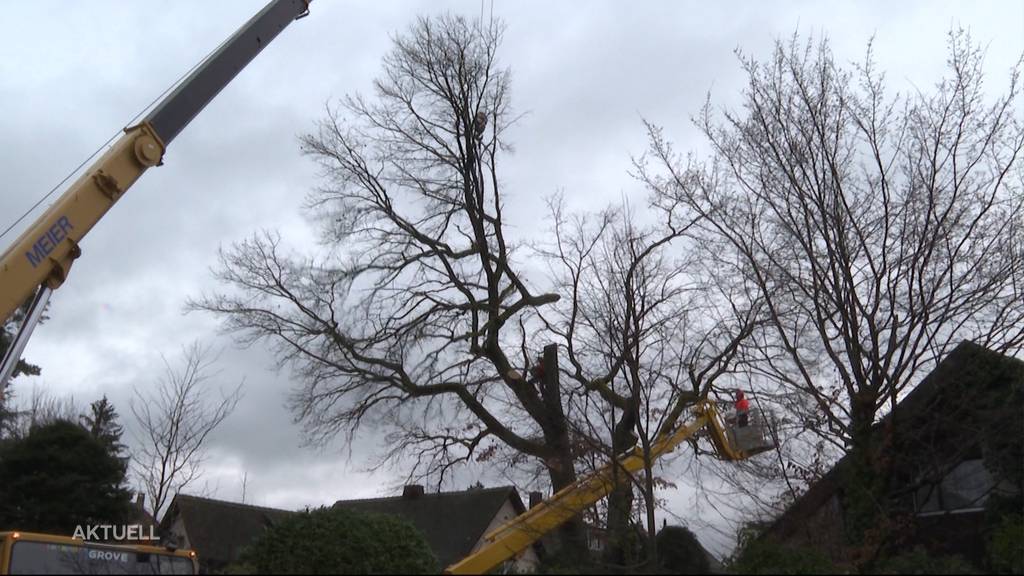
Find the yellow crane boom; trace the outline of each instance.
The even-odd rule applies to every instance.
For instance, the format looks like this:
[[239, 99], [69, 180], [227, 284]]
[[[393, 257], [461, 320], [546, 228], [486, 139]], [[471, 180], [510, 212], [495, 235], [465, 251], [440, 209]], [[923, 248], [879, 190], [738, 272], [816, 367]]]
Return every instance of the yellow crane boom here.
[[31, 309], [0, 364], [0, 391], [5, 386], [51, 292], [63, 283], [73, 262], [81, 253], [79, 242], [148, 168], [161, 164], [167, 146], [224, 87], [291, 22], [306, 15], [310, 0], [272, 0], [243, 26], [152, 110], [139, 124], [127, 128], [119, 139], [0, 255], [0, 322], [7, 321], [22, 304], [35, 294]]
[[62, 284], [74, 259], [81, 254], [78, 243], [95, 225], [122, 195], [147, 169], [160, 163], [166, 146], [147, 123], [125, 129], [125, 133], [111, 148], [23, 233], [0, 257], [0, 318], [8, 318], [42, 284], [54, 290]]
[[[608, 495], [614, 487], [613, 478], [616, 468], [631, 473], [639, 472], [644, 466], [643, 451], [638, 447], [614, 462], [564, 488], [547, 500], [485, 535], [483, 546], [459, 562], [450, 566], [444, 572], [448, 574], [481, 574], [486, 573], [525, 550], [544, 535]], [[741, 460], [767, 448], [758, 430], [756, 436], [763, 441], [746, 445], [742, 448], [737, 444], [735, 436], [723, 424], [714, 403], [704, 399], [693, 408], [693, 419], [670, 432], [663, 434], [652, 444], [650, 458], [654, 461], [671, 452], [679, 445], [705, 428], [718, 456], [726, 460]]]

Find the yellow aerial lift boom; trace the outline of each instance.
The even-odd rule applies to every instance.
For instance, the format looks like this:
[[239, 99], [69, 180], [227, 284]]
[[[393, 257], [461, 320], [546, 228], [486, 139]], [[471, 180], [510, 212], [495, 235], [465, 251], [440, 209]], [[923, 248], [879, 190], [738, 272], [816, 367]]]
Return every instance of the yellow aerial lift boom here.
[[[631, 473], [639, 472], [645, 466], [642, 450], [638, 447], [614, 462], [566, 487], [547, 500], [485, 535], [483, 546], [459, 562], [448, 567], [445, 572], [449, 574], [485, 574], [523, 551], [544, 535], [609, 494], [613, 488], [613, 474], [616, 468]], [[713, 402], [703, 400], [694, 407], [692, 420], [661, 436], [652, 444], [650, 457], [653, 461], [672, 451], [679, 445], [705, 428], [718, 456], [731, 461], [743, 459], [772, 448], [773, 444], [765, 437], [763, 419], [760, 414], [744, 428], [726, 427]]]
[[181, 131], [245, 66], [291, 22], [308, 14], [309, 0], [273, 0], [243, 26], [151, 111], [139, 124], [126, 128], [124, 134], [51, 206], [0, 256], [0, 322], [6, 321], [31, 296], [33, 301], [24, 321], [0, 365], [0, 391], [4, 388], [52, 291], [63, 283], [73, 262], [81, 253], [78, 243], [149, 167], [161, 165], [166, 148]]

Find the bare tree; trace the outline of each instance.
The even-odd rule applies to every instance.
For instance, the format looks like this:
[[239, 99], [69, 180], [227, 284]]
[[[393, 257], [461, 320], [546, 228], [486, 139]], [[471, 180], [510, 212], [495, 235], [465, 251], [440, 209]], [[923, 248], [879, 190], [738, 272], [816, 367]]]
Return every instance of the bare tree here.
[[[540, 252], [547, 257], [560, 292], [567, 294], [547, 317], [549, 329], [562, 337], [568, 358], [568, 376], [578, 384], [569, 415], [575, 432], [587, 449], [600, 455], [593, 463], [599, 467], [638, 444], [644, 457], [644, 474], [635, 477], [622, 469], [613, 477], [615, 487], [607, 505], [607, 527], [611, 536], [605, 560], [618, 565], [638, 562], [613, 540], [629, 535], [634, 512], [633, 493], [636, 488], [643, 496], [643, 513], [649, 538], [647, 562], [656, 562], [656, 486], [668, 484], [655, 476], [652, 448], [655, 441], [672, 431], [699, 399], [706, 398], [715, 387], [736, 387], [726, 383], [743, 360], [743, 345], [760, 319], [758, 296], [719, 272], [727, 264], [708, 259], [705, 253], [714, 251], [686, 237], [697, 218], [679, 219], [680, 212], [655, 208], [638, 215], [630, 206], [594, 214], [566, 214], [560, 199], [551, 203], [554, 243]], [[654, 222], [640, 226], [640, 217]]]
[[[276, 234], [261, 234], [222, 253], [221, 280], [239, 291], [201, 298], [193, 307], [217, 313], [244, 343], [267, 338], [282, 361], [294, 367], [303, 386], [293, 396], [293, 407], [312, 441], [327, 441], [342, 433], [349, 441], [364, 424], [388, 430], [388, 462], [411, 462], [410, 476], [442, 482], [455, 466], [504, 454], [511, 466], [540, 462], [554, 491], [573, 483], [581, 454], [572, 409], [612, 414], [614, 433], [592, 437], [609, 458], [633, 446], [641, 393], [622, 375], [637, 330], [648, 336], [655, 314], [646, 310], [616, 312], [605, 320], [614, 340], [598, 360], [577, 349], [575, 324], [549, 323], [541, 316], [565, 295], [573, 309], [578, 297], [572, 281], [556, 286], [565, 294], [537, 292], [526, 277], [514, 243], [506, 235], [503, 207], [507, 194], [499, 175], [511, 116], [508, 73], [496, 64], [501, 26], [448, 17], [420, 19], [385, 58], [373, 99], [355, 95], [330, 108], [316, 133], [302, 137], [303, 150], [322, 167], [322, 185], [310, 196], [308, 206], [326, 249], [314, 259], [286, 255]], [[647, 261], [660, 257], [660, 249], [693, 225], [662, 208], [663, 230], [641, 234], [607, 256], [619, 259], [594, 272], [614, 273], [630, 295], [638, 274], [646, 284]], [[541, 349], [549, 357], [550, 339], [560, 339], [571, 366], [565, 379], [558, 369], [542, 372]], [[673, 405], [657, 430], [644, 428], [645, 443], [675, 424], [686, 408]], [[587, 312], [596, 315], [602, 305], [646, 307], [648, 302], [621, 300], [595, 303]], [[579, 522], [569, 522], [564, 540], [582, 545]], [[665, 288], [673, 291], [677, 272], [670, 271]], [[646, 358], [633, 361], [636, 372]], [[628, 502], [616, 510], [628, 513]], [[622, 290], [606, 294], [617, 299]]]
[[217, 375], [212, 369], [216, 358], [210, 358], [210, 350], [195, 342], [183, 350], [182, 365], [176, 368], [164, 358], [165, 374], [156, 386], [144, 392], [137, 387], [130, 408], [136, 420], [135, 446], [132, 455], [131, 466], [135, 476], [143, 485], [155, 518], [175, 495], [198, 480], [202, 474], [207, 440], [216, 428], [233, 412], [242, 396], [242, 384], [227, 392], [220, 390], [214, 395], [210, 385]]
[[[314, 260], [283, 255], [276, 234], [262, 234], [222, 254], [221, 279], [241, 292], [203, 297], [193, 307], [217, 313], [243, 341], [270, 340], [282, 362], [294, 367], [302, 387], [293, 396], [293, 408], [311, 440], [324, 442], [343, 433], [349, 440], [366, 423], [389, 429], [392, 458], [412, 457], [412, 475], [443, 483], [452, 469], [497, 444], [543, 464], [555, 491], [576, 480], [561, 385], [529, 376], [544, 342], [529, 341], [521, 320], [538, 308], [556, 302], [559, 296], [534, 291], [515, 261], [516, 245], [506, 236], [503, 209], [505, 192], [499, 173], [512, 116], [509, 100], [509, 72], [496, 63], [503, 28], [498, 22], [472, 22], [457, 16], [419, 19], [406, 34], [397, 36], [376, 83], [374, 99], [354, 95], [329, 108], [316, 133], [302, 137], [302, 150], [321, 166], [324, 183], [310, 196], [309, 213], [319, 224], [326, 251]], [[577, 523], [570, 523], [567, 539], [581, 548], [582, 534]]]
[[769, 311], [769, 329], [757, 333], [757, 374], [811, 399], [812, 413], [802, 414], [810, 431], [853, 458], [845, 501], [850, 536], [855, 539], [876, 525], [887, 472], [885, 460], [874, 457], [889, 433], [873, 427], [879, 415], [890, 410], [905, 391], [958, 341], [966, 338], [999, 351], [1018, 350], [1024, 341], [1024, 205], [1019, 157], [1024, 142], [1024, 129], [1014, 106], [1019, 101], [1018, 68], [1013, 71], [1006, 94], [987, 97], [982, 84], [982, 53], [963, 32], [950, 33], [949, 74], [932, 91], [891, 97], [869, 51], [866, 62], [850, 71], [837, 64], [827, 42], [780, 42], [769, 60], [741, 59], [748, 76], [742, 112], [724, 111], [721, 121], [709, 105], [697, 122], [714, 147], [714, 159], [704, 164], [679, 158], [658, 129], [650, 126], [652, 167], [642, 176], [660, 192], [664, 206], [682, 206], [703, 216], [700, 233], [725, 240], [744, 273], [744, 280], [759, 290]]
[[58, 396], [47, 389], [34, 384], [31, 391], [31, 396], [26, 404], [20, 406], [16, 403], [11, 413], [10, 427], [7, 432], [14, 437], [25, 437], [34, 427], [43, 426], [58, 421], [77, 422], [81, 413], [80, 407], [72, 395]]

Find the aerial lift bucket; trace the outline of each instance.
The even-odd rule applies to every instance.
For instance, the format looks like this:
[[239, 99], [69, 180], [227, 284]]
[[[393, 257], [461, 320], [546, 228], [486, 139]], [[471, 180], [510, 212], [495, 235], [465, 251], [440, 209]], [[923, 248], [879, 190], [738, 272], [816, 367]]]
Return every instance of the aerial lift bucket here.
[[746, 426], [739, 426], [735, 414], [725, 417], [726, 431], [730, 445], [749, 457], [753, 455], [775, 449], [775, 445], [769, 422], [761, 408], [753, 408], [748, 411], [748, 421]]

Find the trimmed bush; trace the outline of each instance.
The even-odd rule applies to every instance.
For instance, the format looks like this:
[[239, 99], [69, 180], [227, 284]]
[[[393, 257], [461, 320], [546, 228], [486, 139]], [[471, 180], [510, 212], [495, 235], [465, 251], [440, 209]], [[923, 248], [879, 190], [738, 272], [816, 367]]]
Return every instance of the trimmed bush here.
[[247, 550], [241, 561], [261, 574], [426, 574], [439, 572], [436, 559], [420, 532], [408, 521], [395, 516], [359, 513], [339, 508], [321, 508], [294, 515], [269, 529]]
[[1009, 514], [1004, 516], [993, 532], [988, 551], [992, 569], [998, 573], [1007, 574], [1024, 574], [1024, 516], [1017, 514]]
[[844, 571], [838, 567], [823, 553], [814, 549], [786, 547], [770, 540], [749, 540], [734, 557], [729, 567], [731, 572], [738, 574], [840, 574]]
[[932, 556], [922, 548], [918, 547], [909, 552], [880, 560], [871, 572], [875, 574], [935, 574], [939, 575], [948, 574], [975, 574], [976, 570], [960, 556]]
[[659, 566], [671, 574], [710, 574], [710, 563], [696, 536], [688, 528], [681, 526], [667, 526], [657, 533], [657, 549]]

